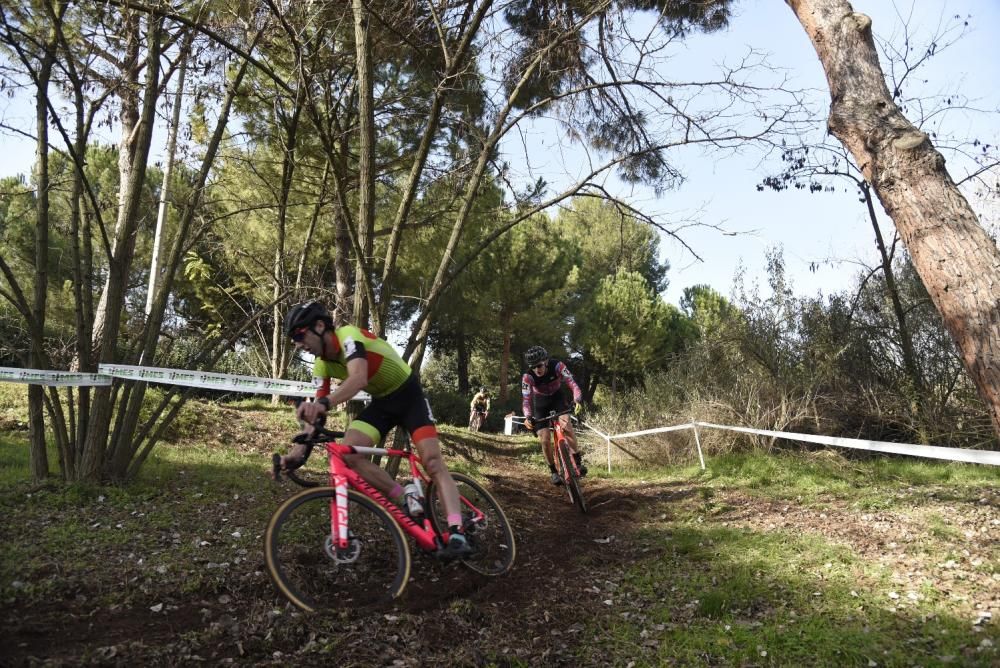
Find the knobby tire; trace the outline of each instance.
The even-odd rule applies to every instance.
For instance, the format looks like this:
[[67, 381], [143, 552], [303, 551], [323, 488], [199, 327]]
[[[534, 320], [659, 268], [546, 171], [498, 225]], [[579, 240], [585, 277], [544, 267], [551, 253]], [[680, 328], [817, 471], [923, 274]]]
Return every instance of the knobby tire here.
[[400, 595], [409, 579], [411, 564], [409, 548], [404, 533], [388, 511], [355, 490], [348, 490], [348, 526], [351, 545], [341, 557], [346, 563], [339, 563], [331, 554], [328, 541], [331, 530], [331, 503], [335, 497], [335, 488], [322, 487], [304, 490], [286, 500], [271, 517], [265, 533], [265, 557], [268, 574], [283, 596], [300, 609], [309, 612], [330, 608], [359, 608], [386, 603]]
[[[516, 544], [511, 526], [498, 502], [480, 483], [462, 473], [452, 472], [451, 476], [455, 482], [460, 496], [465, 535], [475, 552], [460, 563], [475, 572], [490, 576], [498, 576], [510, 570], [516, 558]], [[447, 515], [438, 497], [436, 484], [432, 482], [428, 487], [427, 496], [431, 521], [439, 535], [447, 530]], [[482, 521], [475, 523], [465, 500], [484, 514]]]
[[567, 487], [571, 500], [576, 506], [581, 513], [586, 514], [587, 510], [586, 502], [581, 491], [577, 471], [571, 458], [572, 456], [567, 445], [564, 443], [559, 444], [560, 457], [565, 473], [563, 477], [565, 486]]

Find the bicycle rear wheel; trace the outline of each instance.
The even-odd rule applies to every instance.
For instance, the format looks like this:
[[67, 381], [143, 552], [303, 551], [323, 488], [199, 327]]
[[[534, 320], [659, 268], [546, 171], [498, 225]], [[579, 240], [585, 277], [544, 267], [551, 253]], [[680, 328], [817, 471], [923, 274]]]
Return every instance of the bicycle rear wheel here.
[[342, 551], [335, 550], [331, 537], [331, 511], [335, 498], [335, 488], [323, 487], [303, 491], [285, 501], [271, 517], [265, 535], [265, 554], [267, 570], [280, 592], [297, 607], [308, 612], [334, 607], [360, 607], [387, 602], [399, 596], [408, 581], [411, 566], [409, 548], [402, 530], [385, 509], [354, 490], [348, 491], [348, 509], [349, 547]]
[[587, 506], [580, 487], [577, 471], [571, 458], [572, 456], [565, 442], [559, 444], [559, 452], [564, 470], [564, 481], [570, 495], [572, 501], [581, 513], [587, 514]]
[[[476, 572], [490, 576], [496, 576], [508, 572], [515, 561], [516, 547], [513, 531], [497, 500], [480, 483], [463, 474], [452, 471], [451, 475], [459, 491], [465, 536], [474, 550], [473, 554], [462, 560], [463, 565]], [[427, 496], [431, 520], [439, 534], [447, 530], [447, 514], [437, 495], [437, 486], [432, 482], [428, 488]]]

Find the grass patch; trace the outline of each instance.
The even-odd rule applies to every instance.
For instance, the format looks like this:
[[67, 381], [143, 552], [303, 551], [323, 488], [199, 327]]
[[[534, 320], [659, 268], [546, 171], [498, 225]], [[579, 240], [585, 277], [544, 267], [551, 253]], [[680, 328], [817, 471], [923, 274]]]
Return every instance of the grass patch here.
[[991, 665], [997, 655], [979, 645], [982, 638], [968, 621], [956, 617], [945, 598], [934, 595], [930, 588], [896, 593], [886, 571], [859, 558], [850, 549], [814, 536], [670, 523], [645, 532], [643, 537], [652, 554], [627, 570], [620, 586], [611, 595], [611, 608], [623, 611], [614, 620], [588, 630], [610, 656], [628, 656], [639, 665], [871, 665], [943, 665], [951, 661], [966, 665]]
[[707, 459], [705, 472], [696, 466], [673, 469], [665, 468], [613, 473], [611, 477], [623, 480], [697, 481], [706, 487], [718, 489], [740, 489], [753, 496], [817, 503], [826, 498], [849, 499], [856, 509], [870, 511], [945, 501], [977, 501], [985, 490], [1000, 485], [1000, 468], [972, 464], [916, 461], [906, 458], [879, 458], [862, 461], [847, 460], [838, 452], [822, 451], [815, 453], [785, 451], [770, 453], [731, 453]]

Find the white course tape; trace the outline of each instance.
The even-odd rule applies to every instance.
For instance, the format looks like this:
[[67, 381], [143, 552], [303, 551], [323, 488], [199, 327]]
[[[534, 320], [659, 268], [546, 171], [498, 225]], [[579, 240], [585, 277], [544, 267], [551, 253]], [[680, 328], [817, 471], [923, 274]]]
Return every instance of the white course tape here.
[[219, 373], [124, 365], [101, 364], [98, 372], [112, 377], [131, 380], [184, 386], [215, 390], [267, 394], [277, 394], [289, 396], [314, 396], [316, 389], [311, 383], [307, 383]]
[[112, 381], [111, 377], [102, 374], [23, 369], [0, 367], [0, 381], [32, 384], [50, 386], [105, 386], [110, 385]]
[[586, 425], [604, 438], [610, 446], [612, 440], [653, 434], [685, 429], [694, 429], [696, 441], [698, 440], [697, 428], [701, 427], [739, 432], [840, 447], [953, 461], [992, 465], [1000, 465], [1000, 451], [978, 450], [914, 444], [899, 443], [766, 430], [731, 426], [702, 422], [695, 422], [686, 424], [611, 435], [606, 435], [590, 425]]
[[601, 431], [597, 428], [587, 422], [581, 421], [581, 424], [588, 429], [592, 431], [602, 438], [607, 439], [611, 437]]
[[[176, 385], [221, 391], [267, 394], [301, 397], [313, 397], [317, 387], [311, 383], [218, 373], [125, 365], [101, 364], [97, 373], [85, 373], [0, 367], [0, 381], [53, 386], [109, 386], [114, 378], [163, 384]], [[360, 392], [353, 399], [367, 401], [371, 398], [368, 393]]]
[[639, 431], [624, 433], [608, 437], [612, 439], [619, 438], [635, 437], [640, 436], [674, 431], [684, 429], [692, 429], [695, 425], [692, 423], [678, 425], [667, 427], [656, 428]]
[[[109, 376], [131, 380], [186, 386], [213, 390], [265, 394], [278, 394], [286, 396], [311, 397], [315, 395], [316, 386], [310, 383], [228, 374], [161, 368], [121, 365], [99, 365], [99, 371]], [[353, 399], [368, 401], [371, 395], [360, 391]]]
[[914, 444], [906, 444], [858, 439], [774, 431], [726, 426], [696, 421], [696, 426], [769, 436], [833, 446], [930, 458], [983, 464], [1000, 465], [1000, 451], [993, 451], [953, 448]]

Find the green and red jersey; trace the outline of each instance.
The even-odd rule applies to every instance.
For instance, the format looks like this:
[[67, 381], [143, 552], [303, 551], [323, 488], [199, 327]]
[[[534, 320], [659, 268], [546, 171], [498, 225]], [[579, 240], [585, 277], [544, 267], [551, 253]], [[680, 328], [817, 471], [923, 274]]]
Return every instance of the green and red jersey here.
[[331, 387], [330, 378], [344, 380], [348, 377], [347, 362], [353, 359], [366, 358], [368, 366], [368, 383], [364, 389], [375, 398], [385, 397], [402, 386], [413, 372], [409, 366], [389, 343], [370, 332], [353, 325], [344, 325], [333, 330], [335, 355], [333, 359], [316, 358], [313, 371], [314, 381], [317, 385], [317, 398], [330, 395]]

